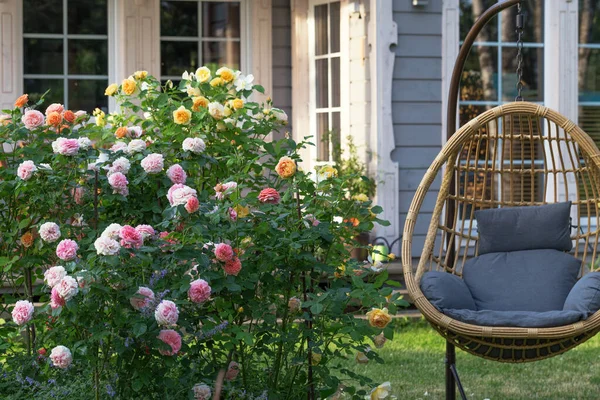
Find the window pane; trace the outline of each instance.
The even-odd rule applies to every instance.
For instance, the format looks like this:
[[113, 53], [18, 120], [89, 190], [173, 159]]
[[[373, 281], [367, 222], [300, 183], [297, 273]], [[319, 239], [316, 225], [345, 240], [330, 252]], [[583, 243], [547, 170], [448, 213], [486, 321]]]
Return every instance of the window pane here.
[[54, 103], [64, 103], [64, 88], [62, 79], [24, 79], [24, 92], [29, 94], [30, 102], [34, 103], [37, 102], [44, 93], [49, 90], [48, 94], [45, 97], [44, 106]]
[[184, 70], [191, 71], [195, 71], [198, 67], [198, 42], [179, 42], [161, 41], [161, 75], [175, 75], [180, 76]]
[[326, 113], [317, 113], [317, 147], [318, 153], [317, 155], [318, 161], [329, 161], [329, 126], [328, 115], [330, 114]]
[[[593, 139], [597, 146], [600, 146], [600, 107], [596, 106], [580, 106], [578, 115], [579, 117], [578, 125]], [[578, 186], [580, 193], [580, 197], [584, 199], [588, 198], [592, 192], [592, 183], [588, 180], [584, 180], [581, 174], [578, 175]], [[596, 209], [593, 207], [590, 208], [592, 215], [596, 216]]]
[[187, 36], [198, 37], [198, 1], [161, 1], [161, 36]]
[[335, 57], [331, 59], [331, 80], [332, 90], [331, 95], [332, 103], [332, 107], [339, 107], [340, 105], [340, 57]]
[[316, 108], [324, 108], [328, 107], [328, 60], [326, 59], [315, 60], [316, 68]]
[[99, 34], [106, 35], [108, 31], [107, 26], [108, 22], [107, 13], [107, 0], [68, 0], [68, 34]]
[[471, 120], [475, 118], [479, 115], [488, 110], [489, 108], [485, 106], [471, 105], [460, 105], [459, 110], [459, 126], [462, 127]]
[[108, 97], [104, 95], [104, 91], [108, 84], [108, 80], [69, 80], [68, 84], [69, 94], [69, 100], [68, 104], [70, 109], [75, 110], [84, 110], [89, 113], [98, 107], [107, 112], [108, 106]]
[[228, 41], [224, 42], [204, 42], [203, 45], [203, 55], [202, 53], [203, 64], [212, 69], [217, 69], [222, 66], [226, 66], [235, 69], [240, 69], [240, 42], [236, 41]]
[[600, 49], [579, 48], [579, 101], [600, 101]]
[[68, 41], [69, 53], [69, 74], [108, 75], [107, 41], [103, 40], [77, 40], [71, 39]]
[[[543, 33], [544, 21], [544, 8], [543, 6], [544, 0], [532, 0], [522, 2], [523, 6], [522, 8], [524, 16], [524, 24], [523, 41], [533, 43], [543, 43], [544, 39]], [[516, 21], [517, 7], [510, 7], [502, 12], [502, 42], [517, 42], [516, 25]]]
[[240, 38], [240, 7], [239, 3], [233, 3], [229, 2], [225, 3], [205, 2], [202, 4], [203, 8], [202, 14], [203, 36], [206, 37], [215, 37]]
[[[523, 48], [523, 64], [524, 62], [522, 81], [523, 86], [522, 93], [523, 98], [527, 101], [543, 101], [544, 97], [543, 92], [543, 62], [544, 52], [543, 48]], [[502, 50], [502, 67], [503, 71], [502, 96], [502, 101], [513, 101], [517, 94], [516, 84], [517, 82], [516, 69], [517, 63], [516, 59], [517, 49], [504, 47]]]
[[314, 7], [315, 38], [315, 54], [318, 55], [326, 54], [328, 52], [327, 39], [328, 32], [327, 13], [327, 4], [322, 5]]
[[579, 43], [585, 44], [590, 43], [600, 43], [600, 18], [598, 18], [600, 11], [600, 5], [597, 0], [579, 0]]
[[341, 117], [340, 112], [332, 112], [331, 116], [332, 120], [331, 136], [330, 139], [332, 143], [332, 148], [340, 148], [341, 142]]
[[331, 30], [330, 34], [331, 48], [331, 52], [335, 53], [340, 51], [340, 2], [335, 2], [330, 4], [330, 14]]
[[460, 96], [460, 100], [469, 101], [498, 101], [497, 89], [498, 81], [498, 50], [496, 47], [484, 46], [476, 46], [471, 51], [467, 58], [461, 78]]
[[[497, 2], [497, 0], [481, 0], [473, 2], [473, 0], [460, 0], [460, 40], [462, 41], [466, 38], [467, 34], [476, 21], [483, 12]], [[498, 16], [495, 16], [486, 24], [476, 39], [477, 42], [496, 42], [498, 39]]]
[[24, 33], [47, 33], [58, 34], [63, 33], [63, 19], [62, 0], [23, 0], [23, 29]]
[[63, 74], [63, 39], [40, 39], [24, 38], [24, 74]]

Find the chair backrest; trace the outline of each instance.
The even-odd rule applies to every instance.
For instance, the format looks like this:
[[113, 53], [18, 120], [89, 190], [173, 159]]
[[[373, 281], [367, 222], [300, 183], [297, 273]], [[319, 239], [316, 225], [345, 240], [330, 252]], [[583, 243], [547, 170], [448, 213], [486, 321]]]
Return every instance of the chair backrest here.
[[599, 234], [596, 218], [600, 216], [600, 153], [593, 140], [574, 123], [556, 112], [540, 105], [524, 102], [514, 102], [488, 110], [459, 129], [446, 144], [424, 177], [410, 208], [419, 211], [425, 195], [437, 175], [442, 175], [442, 181], [417, 273], [417, 283], [424, 271], [444, 269], [460, 276], [464, 262], [478, 251], [475, 211], [479, 209], [538, 205], [572, 200], [572, 238], [574, 242], [573, 254], [582, 260], [582, 272], [600, 267], [596, 265]]

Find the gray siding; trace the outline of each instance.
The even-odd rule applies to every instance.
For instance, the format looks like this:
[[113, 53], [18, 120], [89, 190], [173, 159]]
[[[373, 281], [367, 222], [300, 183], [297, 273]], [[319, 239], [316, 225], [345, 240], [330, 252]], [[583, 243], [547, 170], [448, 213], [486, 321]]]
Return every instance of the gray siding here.
[[[411, 2], [406, 0], [394, 0], [394, 19], [397, 24], [399, 36], [394, 69], [392, 110], [394, 126], [395, 146], [392, 156], [400, 165], [399, 204], [401, 223], [403, 224], [416, 189], [427, 169], [441, 148], [441, 91], [442, 1], [436, 0], [430, 1], [427, 7], [413, 8]], [[440, 184], [439, 177], [433, 184], [425, 199], [415, 229], [413, 240], [413, 256], [418, 257], [420, 255]]]
[[291, 64], [291, 23], [290, 0], [272, 0], [272, 53], [273, 75], [272, 79], [273, 91], [271, 94], [273, 101], [275, 107], [282, 108], [288, 115], [288, 120], [290, 124], [287, 129], [291, 132], [292, 110], [292, 98], [291, 91], [292, 87]]

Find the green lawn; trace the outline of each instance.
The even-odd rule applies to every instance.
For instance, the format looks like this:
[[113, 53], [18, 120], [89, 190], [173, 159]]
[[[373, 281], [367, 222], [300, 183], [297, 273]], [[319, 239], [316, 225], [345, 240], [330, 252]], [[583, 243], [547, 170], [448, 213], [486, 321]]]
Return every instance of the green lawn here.
[[[538, 362], [514, 365], [488, 361], [471, 355], [457, 349], [457, 367], [468, 398], [480, 400], [513, 399], [600, 399], [600, 334], [587, 342], [564, 354]], [[444, 363], [445, 341], [423, 321], [400, 324], [393, 342], [388, 341], [380, 353], [386, 364], [377, 364], [372, 361], [364, 366], [349, 361], [350, 368], [366, 375], [378, 382], [388, 381], [392, 382], [393, 394], [402, 400], [417, 399], [444, 399]]]

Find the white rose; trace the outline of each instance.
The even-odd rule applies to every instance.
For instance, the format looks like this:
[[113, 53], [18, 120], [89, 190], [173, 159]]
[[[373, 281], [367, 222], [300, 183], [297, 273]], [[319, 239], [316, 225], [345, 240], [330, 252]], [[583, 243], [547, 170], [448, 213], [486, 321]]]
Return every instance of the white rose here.
[[182, 147], [184, 151], [188, 151], [197, 154], [203, 153], [206, 147], [205, 142], [200, 138], [186, 138], [183, 142]]
[[225, 110], [223, 105], [217, 102], [210, 102], [208, 106], [209, 114], [214, 118], [219, 120], [223, 118]]
[[115, 240], [120, 238], [120, 232], [122, 228], [122, 226], [116, 223], [112, 223], [114, 224], [111, 224], [105, 229], [101, 235], [101, 236], [110, 238]]
[[79, 290], [77, 280], [67, 274], [58, 284], [57, 287], [58, 294], [66, 301], [68, 301], [76, 295], [78, 294]]
[[92, 145], [92, 143], [90, 139], [86, 137], [79, 137], [78, 140], [79, 147], [84, 150], [85, 150], [89, 149]]
[[59, 239], [61, 235], [61, 232], [59, 227], [56, 223], [52, 222], [46, 222], [40, 226], [39, 230], [40, 236], [45, 242], [51, 243]]
[[117, 241], [107, 236], [100, 236], [94, 243], [95, 248], [98, 255], [114, 255], [118, 254], [121, 246]]
[[144, 140], [138, 139], [133, 139], [128, 145], [128, 151], [130, 154], [142, 152], [146, 149], [146, 143]]
[[115, 160], [112, 164], [112, 166], [109, 171], [109, 175], [110, 174], [117, 172], [122, 172], [120, 173], [126, 174], [129, 172], [131, 165], [129, 160], [123, 157], [119, 157], [119, 158]]
[[182, 187], [173, 191], [171, 196], [172, 200], [172, 206], [185, 205], [190, 198], [198, 196], [196, 190], [186, 186]]
[[52, 288], [58, 284], [67, 274], [67, 273], [63, 266], [55, 266], [50, 268], [44, 272], [44, 280], [48, 286]]

